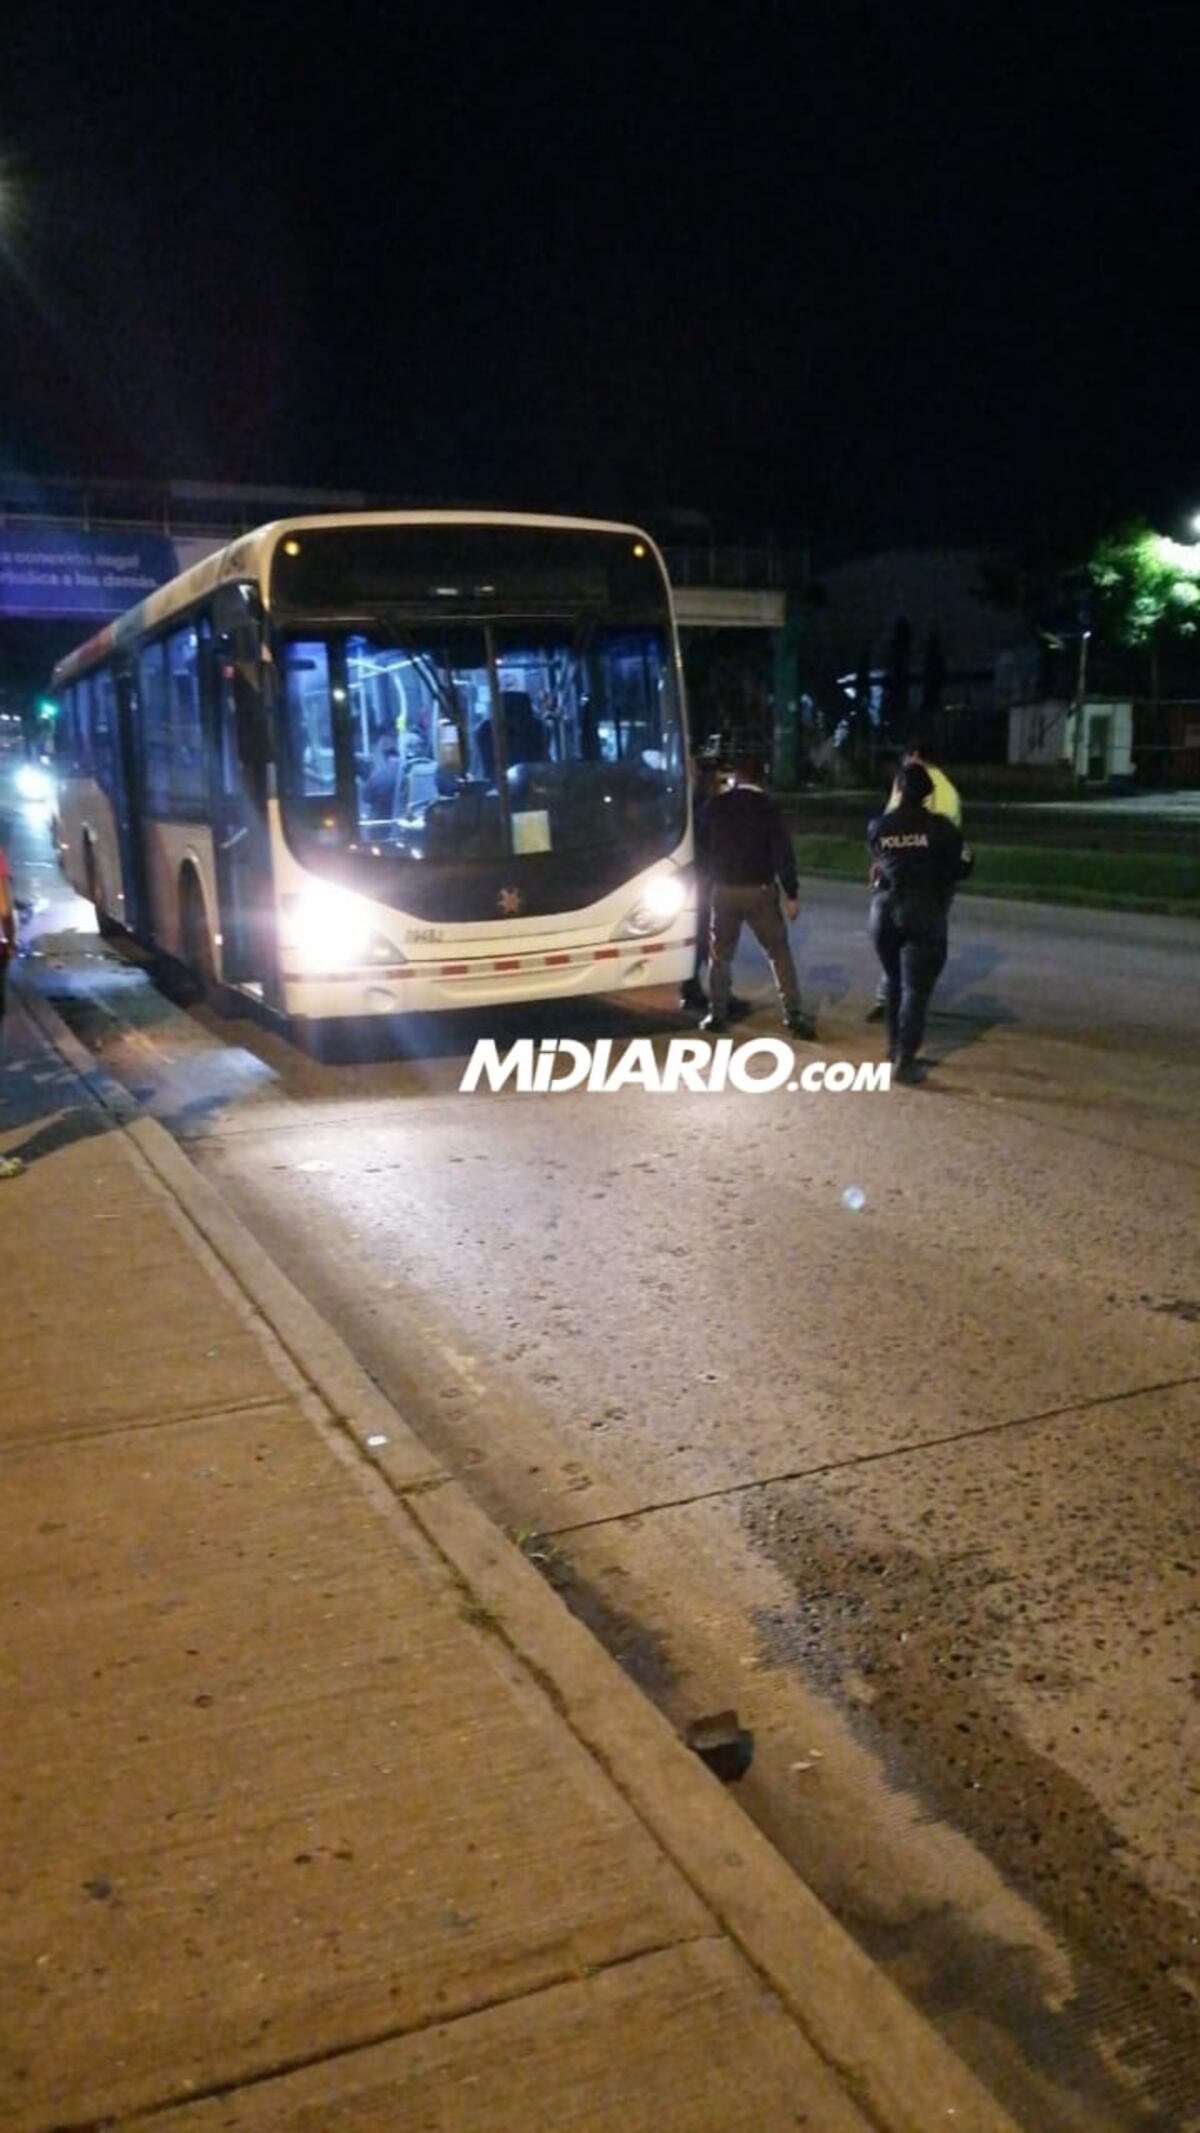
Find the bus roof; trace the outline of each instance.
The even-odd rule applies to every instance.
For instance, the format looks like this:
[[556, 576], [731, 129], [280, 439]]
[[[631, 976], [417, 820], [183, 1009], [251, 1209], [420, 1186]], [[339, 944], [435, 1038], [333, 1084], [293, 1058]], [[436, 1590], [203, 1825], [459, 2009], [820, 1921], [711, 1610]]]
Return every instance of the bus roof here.
[[311, 514], [273, 521], [238, 537], [158, 588], [63, 657], [53, 669], [52, 688], [61, 688], [120, 648], [139, 639], [197, 603], [223, 582], [250, 580], [264, 590], [271, 557], [279, 541], [293, 533], [344, 527], [423, 525], [477, 525], [522, 526], [619, 534], [646, 541], [662, 566], [662, 557], [653, 538], [632, 523], [549, 514], [485, 511], [424, 509], [420, 510]]

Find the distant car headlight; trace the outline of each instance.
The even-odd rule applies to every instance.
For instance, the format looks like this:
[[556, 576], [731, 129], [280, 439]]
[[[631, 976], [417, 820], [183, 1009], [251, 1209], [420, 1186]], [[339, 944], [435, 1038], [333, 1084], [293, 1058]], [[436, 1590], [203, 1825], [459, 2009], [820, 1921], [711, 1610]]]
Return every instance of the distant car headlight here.
[[641, 938], [666, 930], [682, 910], [688, 900], [689, 892], [685, 879], [676, 871], [655, 875], [645, 886], [638, 903], [616, 930], [615, 938]]
[[398, 950], [377, 932], [371, 910], [362, 898], [336, 884], [311, 882], [297, 893], [284, 897], [284, 944], [300, 967], [312, 972], [342, 969], [365, 964], [398, 963], [404, 960]]
[[15, 779], [15, 785], [18, 796], [25, 801], [43, 803], [49, 802], [54, 792], [54, 781], [45, 769], [30, 763], [24, 763], [18, 768]]

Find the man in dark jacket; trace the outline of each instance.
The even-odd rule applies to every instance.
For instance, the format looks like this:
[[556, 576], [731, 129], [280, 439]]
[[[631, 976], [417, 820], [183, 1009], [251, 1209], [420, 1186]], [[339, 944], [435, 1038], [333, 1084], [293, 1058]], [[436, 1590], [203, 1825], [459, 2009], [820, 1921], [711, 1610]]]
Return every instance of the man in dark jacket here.
[[399, 790], [402, 769], [397, 736], [394, 730], [381, 736], [377, 744], [375, 756], [363, 783], [361, 811], [363, 822], [377, 825], [392, 821], [399, 813]]
[[707, 852], [711, 882], [710, 1011], [699, 1027], [713, 1033], [729, 1026], [732, 965], [743, 923], [748, 923], [770, 961], [778, 992], [785, 1025], [793, 1034], [812, 1040], [816, 1025], [802, 1009], [798, 981], [779, 898], [782, 890], [789, 922], [798, 916], [797, 873], [791, 839], [778, 804], [765, 791], [760, 763], [748, 756], [734, 764], [734, 783], [710, 802], [706, 814]]
[[886, 1006], [890, 1052], [896, 1081], [913, 1082], [923, 1078], [916, 1061], [923, 1039], [928, 1002], [946, 959], [948, 910], [956, 883], [972, 870], [973, 861], [964, 848], [961, 832], [948, 818], [929, 812], [926, 805], [934, 785], [925, 766], [907, 761], [899, 773], [897, 802], [870, 823], [866, 837], [872, 863], [871, 937], [883, 968], [887, 989]]
[[701, 975], [709, 957], [710, 911], [711, 886], [708, 856], [708, 810], [719, 789], [719, 778], [716, 764], [695, 752], [692, 759], [692, 804], [697, 890], [697, 935], [691, 976], [683, 982], [680, 995], [681, 1010], [701, 1012], [708, 1006]]

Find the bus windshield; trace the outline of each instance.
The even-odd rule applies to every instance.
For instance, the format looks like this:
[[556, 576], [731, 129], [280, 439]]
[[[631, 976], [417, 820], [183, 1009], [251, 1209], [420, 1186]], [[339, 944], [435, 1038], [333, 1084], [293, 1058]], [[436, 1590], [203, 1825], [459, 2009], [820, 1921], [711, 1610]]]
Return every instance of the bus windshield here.
[[665, 590], [653, 560], [620, 535], [474, 527], [388, 531], [365, 555], [359, 535], [350, 554], [332, 531], [319, 535], [327, 555], [293, 558], [277, 574], [273, 604], [279, 692], [278, 766], [284, 822], [293, 849], [310, 863], [333, 846], [366, 859], [466, 862], [552, 853], [571, 858], [624, 845], [654, 856], [676, 845], [687, 815], [684, 747]]

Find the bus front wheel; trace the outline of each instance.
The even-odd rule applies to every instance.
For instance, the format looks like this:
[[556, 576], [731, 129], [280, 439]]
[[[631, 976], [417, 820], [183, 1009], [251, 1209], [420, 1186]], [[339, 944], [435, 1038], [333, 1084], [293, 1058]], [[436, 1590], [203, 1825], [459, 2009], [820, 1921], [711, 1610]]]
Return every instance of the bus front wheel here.
[[89, 840], [85, 846], [85, 869], [86, 899], [92, 903], [95, 914], [98, 932], [104, 938], [114, 937], [122, 930], [110, 916], [105, 906], [103, 889], [96, 861], [94, 844]]
[[215, 957], [201, 890], [195, 874], [188, 870], [182, 880], [180, 893], [181, 907], [181, 955], [188, 972], [196, 999], [218, 1012], [222, 1011], [226, 993], [217, 976]]

